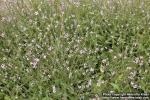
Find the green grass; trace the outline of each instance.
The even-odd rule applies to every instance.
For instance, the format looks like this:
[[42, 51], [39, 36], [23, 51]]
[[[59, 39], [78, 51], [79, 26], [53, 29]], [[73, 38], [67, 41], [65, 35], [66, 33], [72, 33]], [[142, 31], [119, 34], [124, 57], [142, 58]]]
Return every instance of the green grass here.
[[0, 29], [0, 100], [27, 100], [25, 99], [34, 100], [53, 100], [58, 99], [71, 100], [96, 98], [100, 98], [102, 93], [126, 93], [130, 92], [141, 93], [150, 93], [150, 4], [149, 0], [133, 0], [133, 2], [129, 2], [129, 0], [115, 0], [111, 3], [98, 0], [80, 0], [80, 3], [73, 3], [68, 0], [64, 0], [64, 7], [59, 0], [55, 0], [55, 2], [51, 3], [45, 0], [32, 0], [28, 2], [24, 0], [20, 0], [15, 7], [10, 6], [8, 15], [9, 19], [5, 16], [1, 16]]

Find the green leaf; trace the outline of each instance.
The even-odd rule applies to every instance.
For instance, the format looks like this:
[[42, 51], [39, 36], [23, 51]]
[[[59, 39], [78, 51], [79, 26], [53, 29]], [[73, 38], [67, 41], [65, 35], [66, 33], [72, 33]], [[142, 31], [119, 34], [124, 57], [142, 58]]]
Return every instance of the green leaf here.
[[115, 90], [120, 91], [120, 90], [119, 86], [115, 83], [111, 83], [112, 86]]

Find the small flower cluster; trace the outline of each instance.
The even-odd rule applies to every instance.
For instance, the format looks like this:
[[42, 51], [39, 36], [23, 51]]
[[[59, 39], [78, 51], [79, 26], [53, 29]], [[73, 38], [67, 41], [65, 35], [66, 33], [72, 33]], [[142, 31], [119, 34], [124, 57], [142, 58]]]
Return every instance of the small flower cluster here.
[[143, 56], [139, 56], [141, 57], [136, 57], [134, 61], [133, 60], [134, 63], [140, 65], [138, 66], [143, 66], [144, 65], [144, 61], [143, 58], [144, 60]]

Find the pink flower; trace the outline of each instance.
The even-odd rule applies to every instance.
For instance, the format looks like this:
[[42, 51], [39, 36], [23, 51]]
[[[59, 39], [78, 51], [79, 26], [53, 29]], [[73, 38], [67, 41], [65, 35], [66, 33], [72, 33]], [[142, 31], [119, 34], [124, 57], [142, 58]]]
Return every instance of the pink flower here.
[[37, 63], [38, 65], [39, 60], [40, 59], [37, 58], [33, 59], [32, 63], [31, 61], [30, 64], [31, 64], [33, 68], [37, 68]]

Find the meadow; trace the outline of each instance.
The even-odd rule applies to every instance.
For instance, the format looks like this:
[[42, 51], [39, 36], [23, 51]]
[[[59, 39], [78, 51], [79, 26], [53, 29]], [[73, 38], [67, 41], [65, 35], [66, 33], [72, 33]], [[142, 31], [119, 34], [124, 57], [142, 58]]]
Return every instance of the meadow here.
[[150, 93], [150, 0], [80, 0], [76, 1], [66, 0], [20, 0], [15, 2], [15, 4], [5, 3], [7, 8], [4, 12], [0, 10], [0, 100], [79, 100], [102, 100], [102, 93], [127, 93], [131, 92], [136, 93]]

